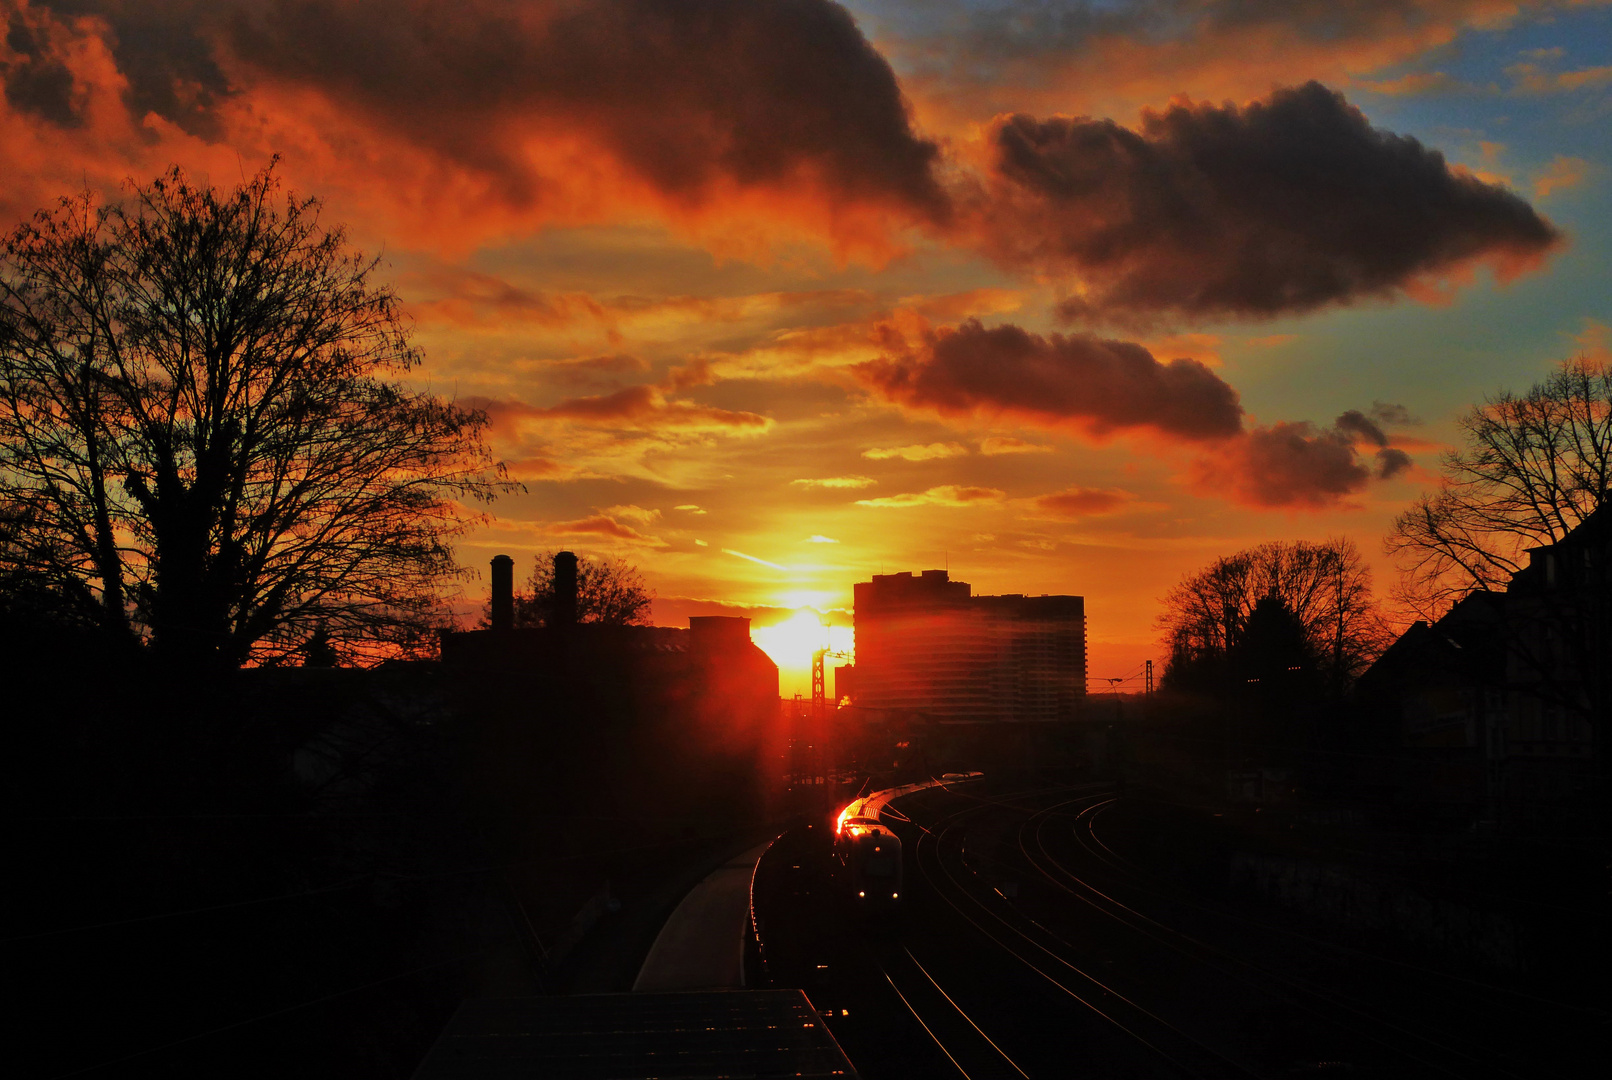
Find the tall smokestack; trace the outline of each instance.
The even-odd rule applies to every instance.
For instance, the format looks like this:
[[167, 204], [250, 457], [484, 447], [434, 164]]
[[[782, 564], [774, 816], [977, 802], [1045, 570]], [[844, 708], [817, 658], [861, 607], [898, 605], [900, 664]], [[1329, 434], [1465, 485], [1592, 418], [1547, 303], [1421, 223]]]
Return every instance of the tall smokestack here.
[[491, 629], [496, 632], [507, 632], [513, 630], [514, 620], [513, 587], [513, 559], [509, 556], [501, 554], [493, 557], [491, 561], [491, 592], [490, 617]]
[[554, 627], [572, 627], [577, 621], [578, 593], [578, 557], [570, 551], [560, 551], [554, 556], [553, 567], [554, 606], [553, 613]]

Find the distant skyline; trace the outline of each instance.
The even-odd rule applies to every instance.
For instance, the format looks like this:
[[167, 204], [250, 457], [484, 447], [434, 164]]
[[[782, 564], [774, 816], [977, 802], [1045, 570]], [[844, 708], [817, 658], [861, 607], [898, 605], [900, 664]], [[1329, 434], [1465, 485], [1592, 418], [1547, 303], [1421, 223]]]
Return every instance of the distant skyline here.
[[1068, 593], [1087, 597], [1092, 676], [1118, 675], [1161, 655], [1153, 625], [1159, 596], [1185, 573], [1265, 539], [1352, 538], [1389, 586], [1381, 540], [1395, 513], [1433, 482], [1459, 413], [1498, 388], [1524, 389], [1569, 355], [1611, 359], [1612, 4], [1507, 0], [1380, 0], [1339, 6], [1187, 0], [1057, 2], [630, 0], [457, 3], [3, 0], [0, 215], [9, 224], [85, 185], [108, 194], [175, 164], [228, 186], [279, 156], [286, 188], [320, 198], [408, 303], [432, 388], [490, 410], [494, 450], [531, 489], [495, 504], [495, 522], [464, 539], [468, 608], [480, 608], [490, 556], [508, 552], [524, 580], [535, 552], [559, 547], [633, 560], [657, 593], [657, 622], [728, 611], [774, 625], [788, 694], [804, 688], [800, 646], [820, 613], [847, 627], [852, 584], [873, 574], [946, 567], [980, 593]]

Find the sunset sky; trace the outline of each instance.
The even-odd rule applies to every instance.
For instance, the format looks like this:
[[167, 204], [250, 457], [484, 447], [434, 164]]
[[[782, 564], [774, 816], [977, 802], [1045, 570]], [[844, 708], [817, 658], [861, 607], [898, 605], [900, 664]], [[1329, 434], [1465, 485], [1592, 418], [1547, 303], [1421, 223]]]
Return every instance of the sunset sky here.
[[[72, 190], [152, 178], [174, 162], [215, 184], [234, 185], [279, 154], [286, 187], [319, 197], [408, 303], [433, 389], [489, 411], [494, 450], [528, 487], [461, 544], [470, 608], [485, 594], [487, 559], [559, 547], [636, 562], [657, 594], [658, 623], [725, 611], [779, 624], [808, 606], [847, 626], [852, 584], [873, 574], [945, 566], [980, 592], [1075, 593], [1087, 597], [1092, 675], [1121, 675], [1156, 657], [1157, 597], [1203, 562], [1267, 539], [1353, 538], [1389, 584], [1381, 540], [1396, 512], [1433, 481], [1455, 417], [1489, 391], [1525, 387], [1562, 359], [1612, 348], [1612, 6], [1595, 0], [1152, 0], [856, 0], [453, 0], [1, 0], [0, 215], [10, 224]], [[786, 693], [805, 689], [801, 652], [782, 653]]]

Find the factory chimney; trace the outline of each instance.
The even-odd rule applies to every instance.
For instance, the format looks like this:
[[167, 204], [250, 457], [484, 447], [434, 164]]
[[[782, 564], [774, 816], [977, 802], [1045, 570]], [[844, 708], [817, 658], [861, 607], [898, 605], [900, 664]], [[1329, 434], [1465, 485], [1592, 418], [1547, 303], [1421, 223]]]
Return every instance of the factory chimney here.
[[512, 631], [514, 624], [513, 582], [513, 560], [509, 555], [498, 554], [491, 559], [491, 589], [490, 622], [492, 631], [502, 633]]
[[578, 558], [572, 551], [560, 551], [553, 557], [553, 587], [554, 593], [553, 626], [557, 628], [567, 628], [575, 625], [577, 621], [578, 597]]

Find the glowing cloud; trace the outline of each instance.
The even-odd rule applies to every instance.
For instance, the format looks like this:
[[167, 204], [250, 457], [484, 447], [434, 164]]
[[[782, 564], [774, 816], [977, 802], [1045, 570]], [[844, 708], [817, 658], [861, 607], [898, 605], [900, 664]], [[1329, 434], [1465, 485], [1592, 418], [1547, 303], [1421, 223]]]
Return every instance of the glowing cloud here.
[[770, 418], [751, 412], [729, 410], [667, 399], [657, 386], [639, 385], [604, 395], [571, 398], [551, 407], [537, 407], [519, 401], [467, 398], [465, 404], [487, 412], [495, 431], [508, 429], [522, 420], [566, 420], [598, 427], [630, 427], [636, 430], [663, 428], [684, 428], [733, 434], [753, 434], [767, 431], [773, 423]]
[[723, 553], [760, 565], [779, 571], [789, 572], [789, 568], [770, 561], [735, 550], [727, 548], [722, 548]]
[[652, 536], [647, 535], [604, 514], [596, 514], [586, 518], [549, 524], [544, 528], [547, 533], [554, 536], [594, 536], [654, 547], [665, 547], [665, 542]]
[[839, 489], [859, 489], [873, 486], [877, 481], [872, 478], [864, 476], [844, 476], [838, 477], [807, 479], [797, 479], [790, 482], [794, 485], [812, 488]]
[[931, 488], [921, 493], [906, 493], [887, 497], [863, 500], [857, 500], [857, 505], [886, 508], [908, 508], [926, 505], [961, 507], [1000, 502], [1005, 498], [1005, 492], [998, 489], [978, 486], [944, 485]]
[[368, 172], [352, 186], [402, 187], [397, 206], [423, 227], [493, 238], [515, 220], [527, 224], [586, 221], [648, 207], [667, 217], [689, 219], [746, 205], [752, 224], [795, 218], [852, 244], [907, 223], [943, 219], [948, 202], [932, 171], [938, 148], [914, 133], [894, 74], [845, 9], [827, 0], [751, 4], [719, 0], [469, 0], [451, 5], [355, 0], [261, 3], [254, 0], [82, 0], [57, 19], [43, 2], [33, 9], [35, 32], [10, 36], [25, 47], [23, 65], [8, 72], [7, 98], [32, 116], [59, 129], [86, 124], [83, 87], [57, 57], [89, 43], [107, 55], [105, 84], [120, 86], [125, 125], [191, 139], [301, 145], [322, 154], [340, 143], [328, 166]]
[[986, 456], [995, 456], [1052, 452], [1054, 448], [1048, 445], [1028, 442], [1020, 438], [1008, 436], [991, 436], [980, 441], [980, 453]]
[[874, 460], [900, 459], [911, 462], [934, 460], [968, 455], [968, 448], [958, 443], [932, 443], [925, 445], [911, 445], [881, 449], [876, 448], [863, 451], [862, 456]]

